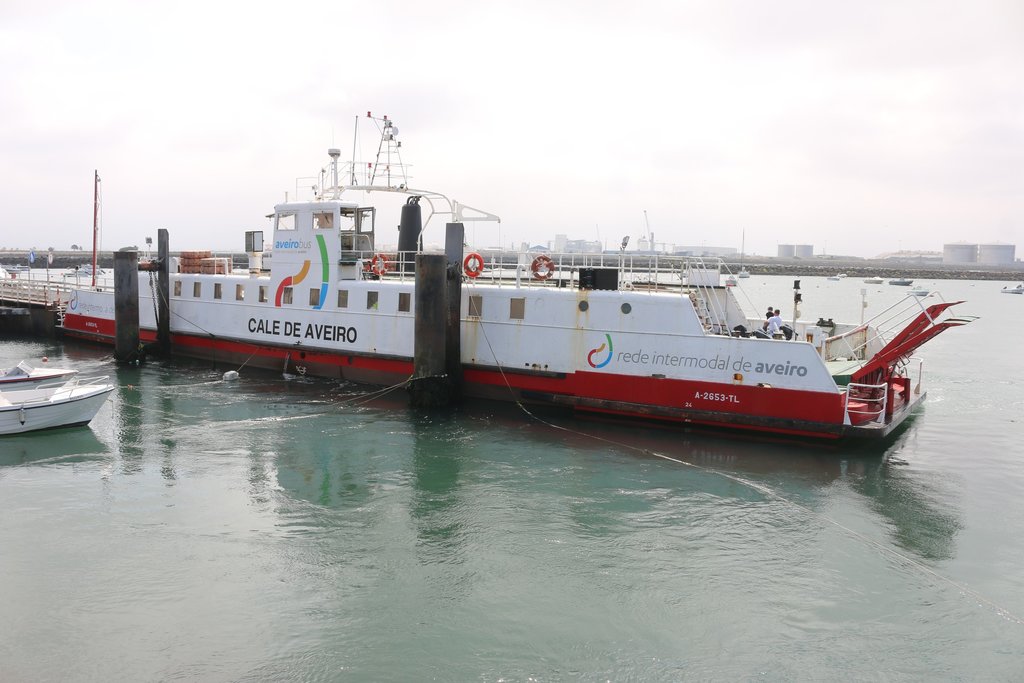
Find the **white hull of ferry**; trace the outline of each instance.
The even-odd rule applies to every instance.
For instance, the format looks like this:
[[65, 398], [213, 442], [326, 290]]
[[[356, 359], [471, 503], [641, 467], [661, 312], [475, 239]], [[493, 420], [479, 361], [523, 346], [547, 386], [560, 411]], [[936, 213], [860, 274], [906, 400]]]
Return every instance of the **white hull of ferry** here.
[[[807, 325], [800, 329], [801, 336], [817, 337], [819, 344], [709, 334], [690, 297], [681, 292], [601, 291], [470, 284], [463, 287], [461, 342], [465, 395], [554, 405], [607, 414], [831, 438], [855, 435], [882, 436], [898, 424], [922, 397], [905, 377], [886, 386], [886, 407], [875, 398], [853, 401], [822, 360], [819, 329]], [[174, 354], [380, 385], [398, 384], [413, 373], [414, 312], [408, 304], [414, 297], [413, 281], [355, 280], [338, 282], [323, 309], [275, 304], [265, 292], [274, 289], [270, 278], [226, 275], [177, 275], [172, 278], [171, 329]], [[65, 334], [113, 343], [114, 331], [113, 293], [82, 290], [71, 301], [64, 320]], [[145, 287], [140, 287], [143, 340], [155, 340], [154, 308]], [[709, 288], [732, 322], [747, 322], [726, 289]], [[221, 296], [242, 297], [242, 302], [213, 298], [218, 283]], [[472, 304], [482, 315], [469, 315], [470, 297], [481, 297]], [[337, 307], [340, 290], [347, 307]]]

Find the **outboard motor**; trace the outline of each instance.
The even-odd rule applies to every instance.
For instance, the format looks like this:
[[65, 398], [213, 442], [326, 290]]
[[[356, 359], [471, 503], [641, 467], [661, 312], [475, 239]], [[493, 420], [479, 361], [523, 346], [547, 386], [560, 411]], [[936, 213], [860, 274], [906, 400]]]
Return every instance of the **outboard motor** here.
[[754, 329], [752, 332], [752, 336], [759, 339], [769, 339], [769, 335], [765, 332], [761, 330]]
[[780, 326], [780, 330], [783, 334], [786, 340], [792, 340], [794, 335], [794, 331], [792, 327], [784, 324], [784, 325]]
[[412, 272], [414, 267], [414, 254], [422, 250], [421, 234], [422, 230], [422, 224], [421, 209], [419, 205], [420, 196], [411, 196], [401, 208], [401, 215], [399, 228], [398, 251], [400, 252], [398, 257], [399, 267], [402, 272]]
[[738, 337], [748, 337], [748, 330], [744, 325], [740, 324], [741, 325], [736, 325], [733, 329], [733, 336]]

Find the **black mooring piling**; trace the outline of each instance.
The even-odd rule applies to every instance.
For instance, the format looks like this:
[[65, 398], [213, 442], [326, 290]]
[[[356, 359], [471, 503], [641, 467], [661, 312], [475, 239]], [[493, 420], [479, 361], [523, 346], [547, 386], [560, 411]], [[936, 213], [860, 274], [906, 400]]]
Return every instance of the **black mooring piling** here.
[[139, 332], [138, 277], [138, 251], [126, 248], [114, 253], [114, 304], [115, 326], [115, 360], [120, 363], [139, 363], [142, 359]]
[[171, 353], [170, 333], [169, 299], [169, 238], [167, 229], [160, 228], [157, 239], [158, 245], [157, 310], [157, 349], [160, 354], [166, 357]]
[[410, 402], [416, 408], [437, 408], [447, 406], [451, 401], [452, 396], [451, 385], [446, 366], [446, 330], [448, 309], [445, 293], [447, 289], [446, 275], [447, 267], [446, 257], [441, 254], [417, 254], [415, 260], [415, 315], [414, 338], [414, 376], [409, 386]]
[[445, 294], [447, 305], [446, 332], [446, 371], [449, 377], [453, 400], [457, 401], [461, 398], [462, 380], [461, 345], [461, 288], [463, 273], [463, 260], [465, 232], [463, 223], [447, 223], [446, 228], [445, 255], [447, 266], [447, 286]]

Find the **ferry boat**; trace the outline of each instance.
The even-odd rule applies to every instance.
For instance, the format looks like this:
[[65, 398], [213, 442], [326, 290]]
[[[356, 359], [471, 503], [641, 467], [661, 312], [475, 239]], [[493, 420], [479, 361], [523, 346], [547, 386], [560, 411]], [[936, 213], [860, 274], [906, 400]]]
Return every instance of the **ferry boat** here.
[[[723, 285], [724, 264], [716, 260], [619, 253], [488, 255], [467, 248], [459, 265], [464, 280], [459, 314], [464, 396], [546, 405], [611, 416], [827, 439], [883, 437], [891, 433], [923, 398], [921, 362], [911, 355], [934, 335], [972, 319], [951, 314], [955, 301], [930, 304], [909, 296], [866, 323], [792, 321], [791, 340], [762, 332], [763, 318], [744, 314], [732, 288]], [[256, 235], [249, 235], [250, 268], [241, 272], [212, 269], [170, 273], [171, 348], [175, 354], [384, 386], [399, 386], [413, 375], [415, 276], [409, 266], [432, 219], [442, 215], [452, 223], [499, 218], [449, 199], [438, 192], [410, 189], [403, 167], [390, 162], [385, 178], [382, 158], [345, 167], [336, 148], [313, 197], [276, 204], [272, 216], [271, 267], [263, 271]], [[75, 289], [62, 321], [65, 334], [112, 344], [115, 336], [113, 292], [100, 287]], [[361, 192], [405, 195], [397, 251], [377, 247], [376, 208], [349, 198]], [[139, 310], [143, 341], [155, 340], [154, 288], [140, 283]], [[382, 130], [381, 150], [394, 143], [393, 122], [374, 118]], [[426, 223], [419, 221], [420, 204], [427, 208]]]

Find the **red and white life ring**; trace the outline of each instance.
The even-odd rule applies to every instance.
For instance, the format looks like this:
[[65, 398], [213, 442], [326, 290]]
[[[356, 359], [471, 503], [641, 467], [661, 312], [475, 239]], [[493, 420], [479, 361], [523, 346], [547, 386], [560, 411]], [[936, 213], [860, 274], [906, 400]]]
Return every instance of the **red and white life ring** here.
[[484, 260], [481, 255], [475, 252], [471, 252], [464, 258], [464, 270], [466, 275], [471, 278], [477, 278], [482, 272], [484, 268]]
[[389, 269], [389, 263], [387, 257], [381, 253], [373, 256], [370, 262], [370, 271], [379, 276], [384, 275]]
[[549, 256], [543, 254], [538, 256], [532, 261], [531, 268], [534, 278], [541, 280], [546, 280], [552, 277], [555, 271], [555, 264]]

